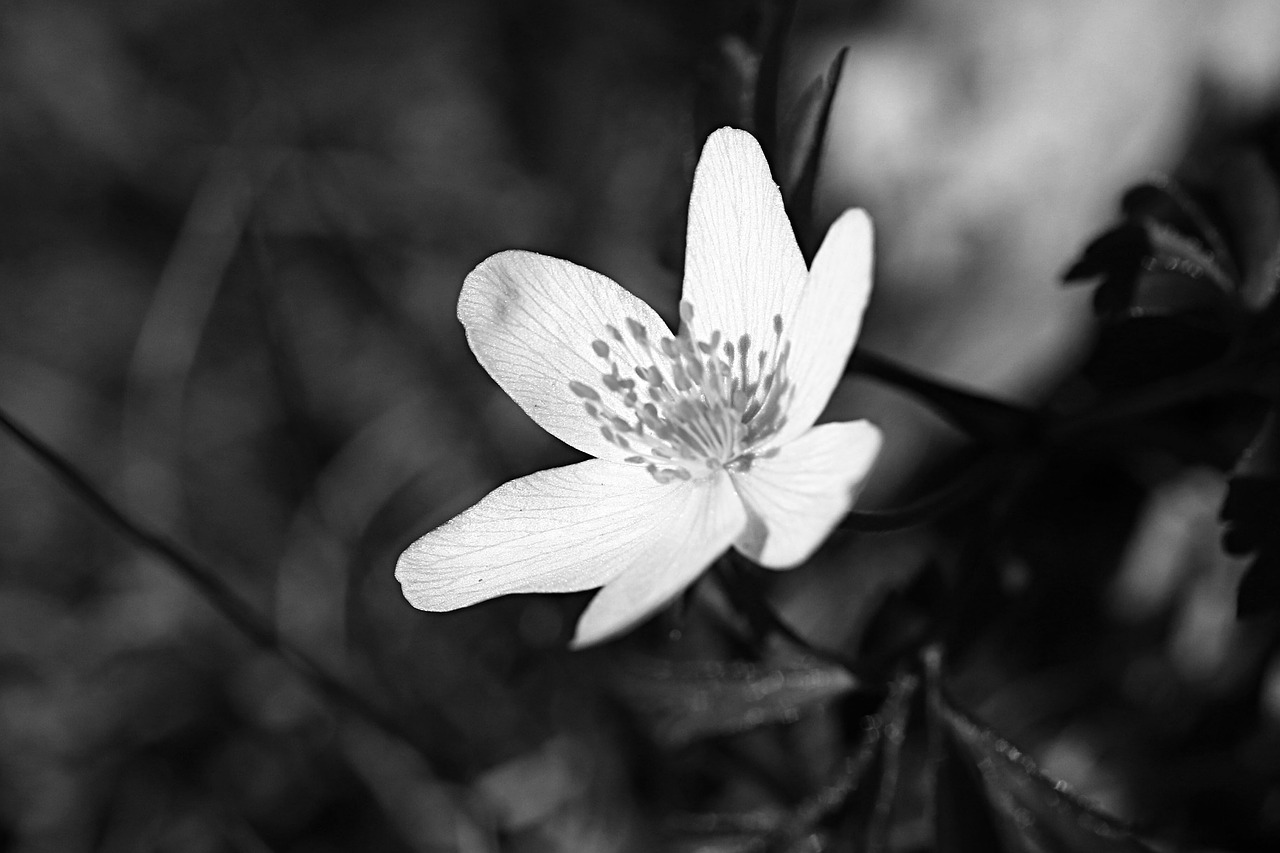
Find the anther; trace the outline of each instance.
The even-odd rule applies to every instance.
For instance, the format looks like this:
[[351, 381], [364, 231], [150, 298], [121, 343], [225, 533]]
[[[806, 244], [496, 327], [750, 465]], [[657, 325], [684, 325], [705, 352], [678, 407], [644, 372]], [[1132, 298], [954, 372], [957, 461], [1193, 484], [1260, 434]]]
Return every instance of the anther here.
[[634, 339], [643, 346], [648, 347], [648, 336], [646, 328], [636, 320], [632, 318], [628, 317], [625, 321], [629, 331]]
[[685, 325], [691, 325], [694, 317], [694, 308], [691, 302], [687, 300], [681, 300], [679, 307], [679, 314], [682, 321]]
[[[659, 483], [669, 483], [723, 470], [733, 473], [749, 471], [754, 461], [777, 453], [755, 453], [753, 449], [781, 429], [794, 390], [785, 370], [791, 346], [782, 335], [784, 322], [780, 314], [771, 318], [777, 341], [772, 350], [756, 348], [747, 334], [728, 340], [721, 330], [711, 330], [704, 340], [693, 333], [694, 305], [684, 300], [680, 305], [681, 326], [678, 335], [657, 337], [637, 318], [627, 317], [622, 324], [605, 326], [605, 334], [590, 343], [593, 353], [605, 361], [599, 387], [575, 380], [567, 383], [607, 442], [628, 452], [624, 461], [641, 466]], [[622, 360], [613, 359], [613, 342], [621, 347]]]
[[600, 402], [601, 398], [598, 392], [590, 386], [576, 380], [572, 380], [568, 383], [572, 392], [580, 398], [594, 402]]

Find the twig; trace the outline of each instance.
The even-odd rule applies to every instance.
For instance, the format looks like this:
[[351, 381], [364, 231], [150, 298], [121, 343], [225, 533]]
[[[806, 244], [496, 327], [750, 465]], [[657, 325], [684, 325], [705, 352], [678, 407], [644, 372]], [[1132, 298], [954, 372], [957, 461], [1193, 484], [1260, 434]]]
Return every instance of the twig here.
[[921, 680], [913, 673], [902, 673], [892, 684], [888, 695], [878, 712], [868, 720], [865, 734], [854, 753], [847, 757], [832, 779], [819, 792], [799, 806], [765, 841], [763, 849], [767, 853], [786, 853], [795, 841], [819, 822], [840, 808], [859, 787], [865, 774], [872, 764], [882, 740], [887, 736], [900, 738], [905, 731], [911, 700]]
[[[918, 683], [913, 676], [904, 676], [903, 679], [913, 679], [902, 684], [900, 689], [906, 692], [905, 696], [899, 698], [901, 705], [893, 709], [894, 713], [886, 721], [883, 728], [884, 743], [879, 784], [877, 788], [876, 799], [866, 837], [865, 853], [882, 853], [887, 847], [894, 805], [898, 788], [901, 766], [901, 751], [906, 735], [906, 719], [910, 696]], [[890, 701], [895, 697], [891, 693]]]
[[334, 702], [363, 718], [387, 734], [408, 744], [425, 757], [430, 752], [387, 713], [371, 703], [304, 651], [278, 636], [272, 625], [260, 615], [250, 602], [227, 585], [215, 570], [186, 552], [177, 544], [160, 534], [150, 531], [129, 517], [98, 489], [84, 474], [41, 439], [14, 420], [8, 413], [0, 408], [0, 427], [56, 475], [87, 505], [142, 549], [157, 555], [186, 579], [221, 613], [256, 644], [276, 654]]
[[1039, 415], [1032, 409], [952, 385], [936, 378], [926, 376], [890, 359], [864, 349], [856, 349], [847, 366], [845, 374], [861, 374], [914, 394], [946, 419], [975, 438], [992, 444], [1005, 445], [1016, 443], [1035, 433], [1039, 423]]
[[970, 501], [996, 480], [1016, 457], [1009, 453], [988, 452], [975, 460], [960, 474], [937, 489], [903, 506], [885, 510], [853, 510], [838, 524], [838, 529], [859, 532], [889, 532], [916, 526], [933, 520]]

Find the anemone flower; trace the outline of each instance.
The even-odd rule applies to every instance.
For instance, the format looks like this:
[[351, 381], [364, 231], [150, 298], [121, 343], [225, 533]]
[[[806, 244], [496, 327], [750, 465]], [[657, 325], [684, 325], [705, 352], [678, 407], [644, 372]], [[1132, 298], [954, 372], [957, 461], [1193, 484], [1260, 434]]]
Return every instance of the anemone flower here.
[[730, 545], [767, 568], [786, 569], [805, 561], [848, 510], [878, 451], [881, 433], [867, 421], [814, 424], [836, 386], [855, 342], [870, 289], [872, 238], [870, 221], [862, 210], [847, 210], [831, 227], [807, 270], [761, 149], [751, 134], [724, 128], [709, 136], [696, 169], [689, 210], [684, 288], [675, 335], [654, 310], [610, 279], [567, 261], [525, 251], [505, 251], [483, 261], [464, 281], [457, 312], [475, 356], [503, 390], [549, 433], [594, 458], [507, 482], [458, 516], [409, 545], [395, 569], [407, 600], [420, 609], [444, 612], [509, 593], [566, 592], [601, 587], [578, 620], [573, 646], [594, 644], [628, 629], [680, 594]]

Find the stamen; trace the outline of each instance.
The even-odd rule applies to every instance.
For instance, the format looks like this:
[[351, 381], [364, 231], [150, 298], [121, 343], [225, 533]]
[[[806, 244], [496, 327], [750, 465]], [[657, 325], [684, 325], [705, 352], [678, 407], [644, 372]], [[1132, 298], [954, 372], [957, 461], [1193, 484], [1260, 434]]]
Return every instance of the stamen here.
[[647, 331], [644, 326], [634, 319], [629, 317], [625, 321], [629, 331], [634, 339], [646, 349], [649, 344]]
[[686, 300], [681, 300], [679, 307], [679, 314], [683, 324], [687, 326], [692, 324], [694, 313], [693, 304]]
[[[714, 329], [706, 339], [693, 335], [694, 307], [687, 301], [680, 302], [681, 329], [675, 337], [651, 338], [648, 328], [634, 318], [624, 318], [626, 336], [618, 326], [606, 325], [604, 330], [617, 349], [602, 338], [591, 341], [592, 352], [607, 363], [607, 371], [599, 374], [601, 390], [577, 379], [568, 383], [571, 393], [582, 400], [585, 413], [597, 423], [605, 441], [630, 453], [623, 461], [642, 466], [659, 484], [688, 480], [722, 470], [735, 474], [749, 471], [755, 459], [776, 455], [777, 449], [757, 450], [786, 423], [785, 411], [795, 393], [786, 371], [791, 344], [782, 337], [782, 315], [772, 317], [777, 346], [771, 350], [753, 348], [749, 335], [741, 335], [735, 340]], [[636, 378], [621, 373], [626, 367]]]
[[573, 380], [569, 382], [569, 387], [574, 394], [583, 399], [595, 402], [600, 402], [601, 398], [598, 392], [593, 388], [577, 380]]

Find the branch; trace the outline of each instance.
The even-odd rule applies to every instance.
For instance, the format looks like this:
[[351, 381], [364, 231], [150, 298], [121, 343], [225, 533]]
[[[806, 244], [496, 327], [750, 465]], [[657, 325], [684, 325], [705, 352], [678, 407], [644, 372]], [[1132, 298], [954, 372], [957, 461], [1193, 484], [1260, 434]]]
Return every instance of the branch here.
[[177, 544], [160, 534], [150, 531], [124, 513], [81, 472], [49, 445], [15, 421], [8, 413], [0, 408], [0, 427], [64, 482], [90, 508], [143, 550], [155, 554], [185, 578], [225, 617], [259, 646], [276, 654], [332, 701], [363, 718], [387, 734], [408, 744], [425, 757], [431, 753], [385, 711], [371, 703], [306, 652], [278, 635], [273, 625], [256, 611], [250, 602], [227, 585], [215, 570], [186, 552]]
[[822, 790], [799, 805], [789, 818], [771, 833], [764, 844], [764, 849], [772, 853], [783, 853], [792, 849], [795, 841], [810, 831], [819, 822], [843, 806], [850, 796], [859, 789], [864, 776], [872, 764], [883, 740], [899, 743], [904, 735], [912, 699], [920, 683], [919, 677], [912, 673], [901, 673], [892, 684], [887, 697], [878, 712], [868, 719], [865, 734], [854, 753], [847, 757], [831, 779]]

